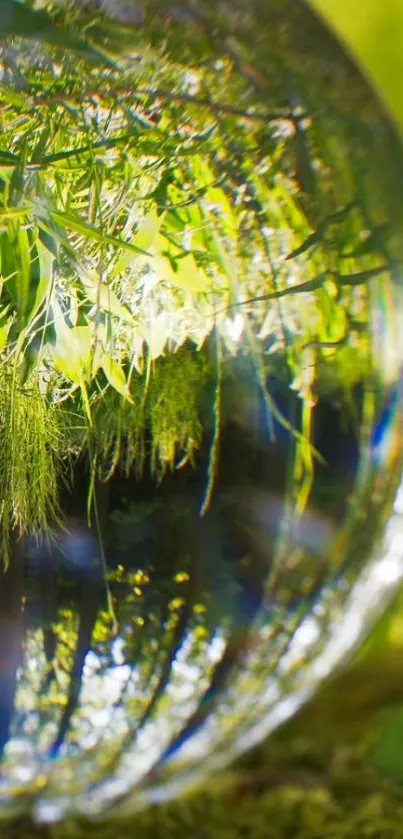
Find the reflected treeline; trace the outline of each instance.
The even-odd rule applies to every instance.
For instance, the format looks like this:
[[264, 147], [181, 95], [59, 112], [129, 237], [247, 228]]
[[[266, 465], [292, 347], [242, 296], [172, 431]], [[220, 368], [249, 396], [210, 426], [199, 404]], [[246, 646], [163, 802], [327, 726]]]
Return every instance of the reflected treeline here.
[[[168, 474], [159, 485], [146, 473], [142, 479], [115, 477], [96, 486], [101, 528], [89, 527], [82, 513], [88, 477], [86, 462], [77, 463], [72, 490], [64, 493], [65, 523], [46, 539], [25, 538], [15, 542], [2, 593], [0, 648], [1, 674], [1, 753], [9, 753], [10, 738], [26, 740], [38, 756], [70, 755], [103, 742], [106, 749], [99, 762], [104, 774], [116, 767], [126, 749], [133, 748], [143, 734], [150, 744], [164, 725], [159, 754], [150, 749], [150, 771], [165, 760], [202, 727], [254, 646], [261, 613], [280, 643], [279, 660], [301, 620], [320, 602], [324, 589], [341, 569], [342, 558], [332, 567], [329, 553], [339, 524], [347, 514], [349, 492], [353, 489], [360, 448], [350, 419], [328, 400], [318, 401], [312, 444], [322, 453], [308, 509], [287, 529], [288, 484], [294, 456], [294, 437], [275, 419], [271, 439], [264, 402], [251, 385], [247, 364], [234, 361], [228, 365], [219, 465], [211, 507], [200, 516], [209, 452], [209, 433], [197, 466], [186, 465]], [[282, 411], [299, 428], [302, 401], [287, 386], [271, 378], [270, 387]], [[362, 396], [357, 393], [355, 409], [360, 413]], [[362, 564], [356, 556], [353, 577]]]

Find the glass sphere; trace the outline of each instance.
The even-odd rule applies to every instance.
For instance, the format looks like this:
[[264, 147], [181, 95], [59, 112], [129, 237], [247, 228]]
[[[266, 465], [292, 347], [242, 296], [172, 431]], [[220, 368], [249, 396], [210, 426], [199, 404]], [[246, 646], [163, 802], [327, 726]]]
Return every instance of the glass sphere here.
[[289, 717], [360, 640], [401, 576], [402, 499], [399, 490], [402, 454], [401, 364], [402, 146], [387, 113], [344, 49], [309, 7], [294, 0], [186, 0], [178, 5], [156, 0], [79, 0], [67, 4], [4, 0], [1, 5], [0, 292], [0, 470], [2, 575], [0, 589], [0, 797], [4, 815], [27, 811], [45, 822], [73, 813], [96, 815], [110, 808], [133, 809], [174, 796], [222, 768]]

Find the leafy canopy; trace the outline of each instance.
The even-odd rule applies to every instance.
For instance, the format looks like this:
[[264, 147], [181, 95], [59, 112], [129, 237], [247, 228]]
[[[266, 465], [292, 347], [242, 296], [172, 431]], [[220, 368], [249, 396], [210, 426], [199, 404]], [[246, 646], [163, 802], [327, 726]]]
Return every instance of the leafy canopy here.
[[[204, 432], [200, 408], [206, 380], [216, 380], [213, 412], [215, 428], [206, 498], [208, 504], [214, 475], [220, 419], [221, 383], [228, 359], [242, 352], [251, 358], [268, 407], [297, 436], [296, 497], [305, 504], [313, 472], [310, 436], [312, 409], [320, 392], [348, 388], [377, 371], [368, 336], [371, 292], [389, 284], [397, 247], [379, 196], [379, 148], [386, 156], [394, 143], [353, 70], [337, 77], [328, 99], [323, 100], [323, 78], [339, 57], [328, 53], [315, 85], [309, 80], [310, 64], [296, 60], [301, 9], [287, 10], [287, 27], [280, 27], [275, 14], [288, 4], [272, 3], [272, 19], [255, 40], [257, 9], [238, 9], [231, 18], [224, 2], [216, 13], [204, 4], [205, 13], [182, 14], [149, 8], [137, 27], [113, 22], [76, 4], [61, 10], [4, 0], [2, 6], [0, 196], [0, 378], [2, 391], [0, 472], [1, 518], [5, 549], [9, 524], [21, 531], [46, 529], [57, 514], [57, 487], [67, 463], [84, 450], [90, 457], [92, 476], [108, 477], [120, 462], [127, 470], [148, 461], [158, 478], [180, 461], [193, 458]], [[265, 384], [269, 369], [286, 378], [305, 404], [301, 430], [293, 430], [280, 414]], [[361, 103], [365, 121], [359, 122], [341, 95], [346, 80]]]

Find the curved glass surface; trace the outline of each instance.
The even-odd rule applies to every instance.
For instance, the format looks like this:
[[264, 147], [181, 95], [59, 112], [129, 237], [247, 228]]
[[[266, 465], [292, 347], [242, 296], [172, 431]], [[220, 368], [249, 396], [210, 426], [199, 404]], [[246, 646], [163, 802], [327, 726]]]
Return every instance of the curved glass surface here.
[[23, 810], [47, 822], [73, 812], [95, 815], [117, 805], [128, 809], [163, 800], [219, 769], [290, 716], [363, 635], [401, 575], [402, 500], [398, 492], [402, 455], [401, 363], [402, 149], [384, 110], [341, 47], [306, 6], [294, 0], [159, 2], [77, 2], [65, 5], [3, 0], [0, 9], [0, 89], [2, 138], [0, 152], [0, 518], [3, 573], [0, 582], [0, 805], [5, 815]]

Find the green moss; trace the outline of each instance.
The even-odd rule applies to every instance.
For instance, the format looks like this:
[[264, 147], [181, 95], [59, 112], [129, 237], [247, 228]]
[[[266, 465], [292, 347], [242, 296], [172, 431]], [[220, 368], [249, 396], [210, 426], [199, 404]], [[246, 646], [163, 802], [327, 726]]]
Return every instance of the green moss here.
[[59, 517], [58, 500], [58, 480], [64, 469], [61, 454], [61, 413], [56, 406], [44, 399], [40, 391], [38, 379], [34, 374], [23, 388], [15, 381], [13, 371], [2, 366], [0, 374], [0, 497], [1, 549], [7, 561], [9, 548], [8, 540], [11, 528], [17, 533], [46, 533]]

